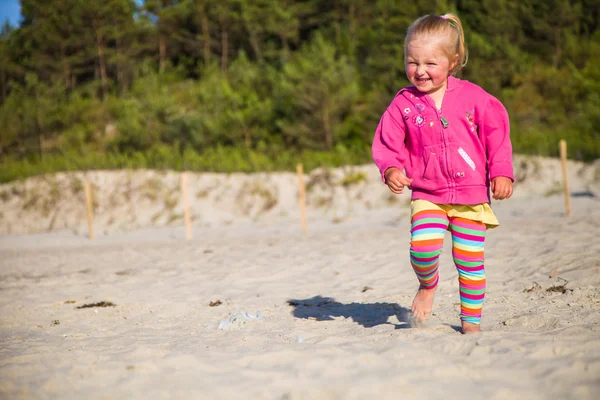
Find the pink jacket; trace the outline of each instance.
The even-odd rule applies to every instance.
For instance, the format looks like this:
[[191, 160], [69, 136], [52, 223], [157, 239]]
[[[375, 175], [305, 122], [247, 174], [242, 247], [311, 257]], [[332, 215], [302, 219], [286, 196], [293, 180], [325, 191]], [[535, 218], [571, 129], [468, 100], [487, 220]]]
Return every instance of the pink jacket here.
[[384, 173], [388, 168], [394, 167], [405, 170], [408, 177], [414, 179], [411, 187], [413, 199], [424, 199], [439, 204], [477, 204], [490, 202], [490, 180], [500, 175], [514, 180], [512, 164], [512, 149], [508, 115], [503, 105], [495, 98], [473, 83], [450, 76], [441, 111], [437, 110], [432, 99], [411, 86], [400, 90], [382, 117], [376, 130], [372, 147], [373, 158], [385, 182]]

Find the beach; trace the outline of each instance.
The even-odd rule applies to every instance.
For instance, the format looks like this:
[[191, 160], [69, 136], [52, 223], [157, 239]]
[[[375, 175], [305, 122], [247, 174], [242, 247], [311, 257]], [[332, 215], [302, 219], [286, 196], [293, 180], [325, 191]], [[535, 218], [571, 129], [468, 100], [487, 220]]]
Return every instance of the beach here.
[[[44, 196], [35, 207], [24, 208], [29, 189], [50, 195], [38, 181], [2, 185], [0, 193], [21, 193], [3, 197], [0, 243], [0, 399], [365, 399], [431, 398], [516, 399], [595, 399], [600, 390], [600, 209], [597, 166], [570, 163], [572, 216], [566, 217], [557, 160], [541, 159], [514, 162], [518, 179], [513, 200], [491, 203], [502, 225], [486, 234], [487, 289], [480, 334], [462, 336], [460, 329], [457, 272], [452, 262], [450, 234], [446, 238], [440, 264], [440, 281], [430, 321], [417, 328], [410, 323], [410, 308], [418, 283], [408, 260], [410, 232], [408, 196], [391, 196], [373, 165], [307, 174], [307, 232], [301, 231], [297, 203], [297, 177], [293, 174], [224, 175], [197, 174], [190, 176], [193, 238], [185, 241], [176, 173], [128, 175], [138, 189], [152, 178], [158, 194], [131, 195], [135, 214], [120, 185], [107, 184], [128, 177], [126, 172], [89, 172], [96, 190], [95, 240], [88, 238], [82, 192], [57, 199], [44, 218]], [[50, 178], [65, 186], [74, 175]], [[171, 214], [160, 211], [172, 205]]]

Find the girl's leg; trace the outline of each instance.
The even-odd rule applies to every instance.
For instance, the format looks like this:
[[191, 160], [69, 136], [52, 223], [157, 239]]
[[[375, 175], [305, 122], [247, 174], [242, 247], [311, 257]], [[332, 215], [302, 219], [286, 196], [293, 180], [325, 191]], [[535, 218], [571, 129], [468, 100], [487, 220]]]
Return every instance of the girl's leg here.
[[459, 289], [461, 305], [461, 312], [460, 316], [463, 327], [463, 333], [470, 331], [480, 331], [479, 327], [484, 299], [486, 284], [484, 265], [484, 247], [486, 228], [484, 223], [461, 218], [450, 218], [450, 230], [452, 235], [453, 249], [453, 257], [459, 276]]
[[438, 208], [433, 208], [418, 211], [412, 216], [411, 233], [410, 261], [420, 283], [420, 287], [413, 302], [412, 309], [413, 313], [417, 319], [422, 320], [426, 319], [431, 312], [434, 294], [439, 278], [438, 272], [439, 258], [442, 251], [444, 235], [448, 227], [449, 221], [446, 212]]

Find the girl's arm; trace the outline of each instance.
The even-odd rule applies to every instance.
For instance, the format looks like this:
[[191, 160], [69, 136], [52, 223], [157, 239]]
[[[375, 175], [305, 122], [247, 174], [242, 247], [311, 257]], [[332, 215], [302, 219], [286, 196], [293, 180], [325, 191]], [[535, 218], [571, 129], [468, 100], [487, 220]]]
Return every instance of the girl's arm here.
[[380, 171], [383, 182], [386, 182], [385, 172], [390, 168], [396, 168], [401, 171], [404, 169], [404, 164], [406, 157], [405, 134], [403, 119], [397, 108], [393, 104], [390, 105], [381, 118], [375, 133], [372, 145], [372, 153], [373, 159]]
[[508, 114], [505, 108], [500, 101], [490, 95], [491, 98], [484, 110], [484, 114], [480, 125], [481, 135], [486, 151], [487, 164], [491, 180], [497, 177], [507, 177], [514, 183], [514, 177], [512, 161], [512, 145], [510, 139], [510, 127]]

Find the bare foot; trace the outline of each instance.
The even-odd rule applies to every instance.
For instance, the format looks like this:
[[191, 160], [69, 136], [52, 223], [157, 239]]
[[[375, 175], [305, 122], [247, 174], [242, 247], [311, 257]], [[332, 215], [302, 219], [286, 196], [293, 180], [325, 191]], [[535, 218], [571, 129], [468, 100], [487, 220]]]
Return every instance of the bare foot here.
[[421, 286], [418, 291], [413, 301], [411, 310], [417, 322], [425, 322], [431, 314], [435, 293], [435, 288], [431, 289], [427, 289]]
[[479, 324], [467, 323], [469, 322], [462, 321], [462, 333], [465, 334], [470, 334], [482, 332]]

